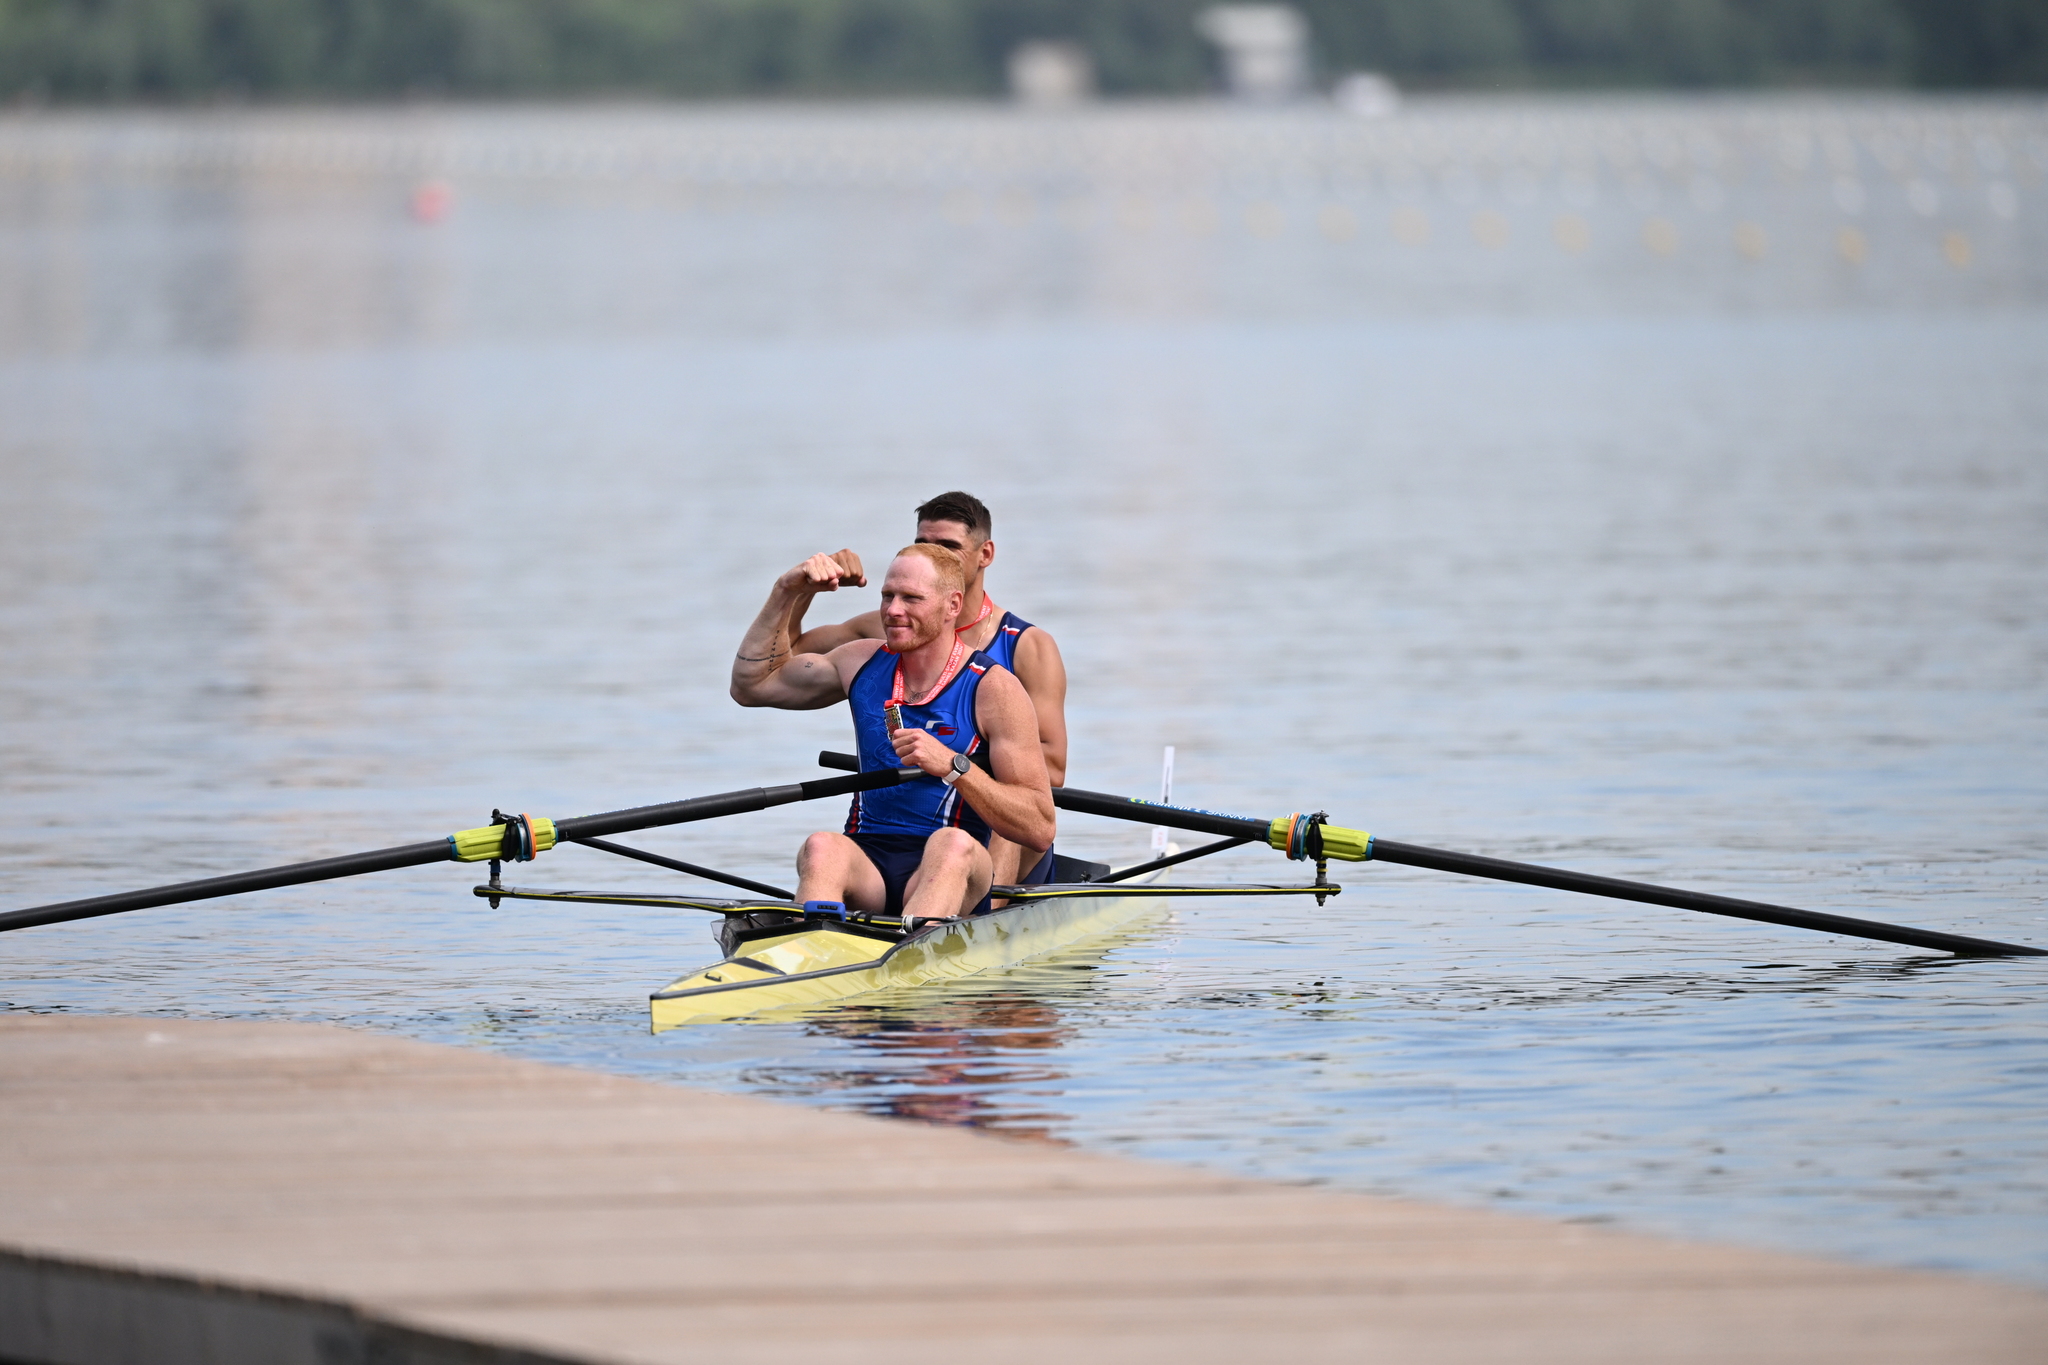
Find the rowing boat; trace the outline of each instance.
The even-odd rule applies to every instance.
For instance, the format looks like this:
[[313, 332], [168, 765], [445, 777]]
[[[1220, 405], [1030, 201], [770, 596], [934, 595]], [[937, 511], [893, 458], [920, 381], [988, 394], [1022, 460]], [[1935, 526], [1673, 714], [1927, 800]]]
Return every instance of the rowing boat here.
[[1160, 869], [1215, 849], [1211, 846], [1120, 869], [1055, 855], [1052, 883], [991, 888], [1010, 904], [977, 915], [908, 921], [892, 917], [808, 910], [794, 899], [717, 900], [691, 894], [553, 890], [506, 885], [495, 880], [475, 888], [475, 894], [491, 899], [636, 906], [709, 912], [723, 916], [716, 932], [725, 958], [676, 979], [650, 996], [650, 1018], [656, 1033], [691, 1022], [736, 1018], [780, 1007], [827, 1003], [882, 989], [956, 978], [1019, 963], [1123, 926], [1170, 898], [1309, 895], [1321, 900], [1342, 893], [1335, 883], [1194, 885], [1162, 883]]
[[676, 979], [650, 996], [650, 1018], [655, 1032], [697, 1022], [734, 1018], [784, 1006], [818, 1005], [890, 987], [919, 985], [1007, 967], [1115, 929], [1164, 904], [1160, 898], [1134, 893], [1135, 886], [1098, 882], [1108, 866], [1060, 858], [1056, 867], [1057, 891], [976, 915], [920, 922], [905, 933], [898, 921], [848, 919], [767, 909], [749, 914], [736, 902], [719, 932], [725, 959]]

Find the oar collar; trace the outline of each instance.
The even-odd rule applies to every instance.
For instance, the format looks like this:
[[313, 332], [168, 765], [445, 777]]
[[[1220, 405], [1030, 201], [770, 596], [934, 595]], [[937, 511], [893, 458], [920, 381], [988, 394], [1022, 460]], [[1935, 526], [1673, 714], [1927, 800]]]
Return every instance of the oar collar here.
[[1369, 832], [1330, 825], [1322, 812], [1308, 814], [1298, 813], [1276, 818], [1271, 822], [1267, 834], [1267, 841], [1272, 848], [1297, 861], [1336, 859], [1344, 861], [1366, 861], [1372, 858], [1373, 837]]
[[495, 859], [530, 862], [541, 852], [554, 848], [557, 841], [555, 824], [551, 819], [524, 814], [508, 815], [494, 810], [494, 825], [449, 834], [447, 841], [452, 861], [475, 862]]

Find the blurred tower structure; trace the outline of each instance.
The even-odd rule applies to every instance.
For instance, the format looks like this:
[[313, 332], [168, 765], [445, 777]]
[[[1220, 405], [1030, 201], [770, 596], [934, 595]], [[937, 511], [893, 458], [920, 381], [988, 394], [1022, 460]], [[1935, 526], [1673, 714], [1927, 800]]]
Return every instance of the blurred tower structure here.
[[1092, 97], [1094, 86], [1093, 67], [1087, 52], [1075, 43], [1034, 41], [1020, 44], [1011, 53], [1008, 60], [1008, 77], [1012, 96], [1023, 105], [1044, 108], [1073, 107]]
[[1342, 110], [1357, 117], [1378, 118], [1391, 116], [1399, 110], [1400, 92], [1391, 79], [1377, 72], [1354, 72], [1337, 81], [1332, 93], [1333, 102]]
[[1235, 98], [1258, 102], [1277, 102], [1297, 98], [1308, 86], [1308, 26], [1300, 12], [1288, 5], [1220, 5], [1204, 10], [1197, 19], [1198, 32], [1221, 50], [1226, 87]]

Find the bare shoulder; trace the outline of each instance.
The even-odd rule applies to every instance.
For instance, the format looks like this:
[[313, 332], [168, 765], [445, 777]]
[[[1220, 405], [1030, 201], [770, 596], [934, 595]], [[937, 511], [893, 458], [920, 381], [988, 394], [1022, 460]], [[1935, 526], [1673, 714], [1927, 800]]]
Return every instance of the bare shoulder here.
[[835, 647], [823, 656], [837, 671], [844, 685], [850, 688], [852, 680], [883, 646], [880, 638], [863, 638], [853, 640]]
[[1065, 676], [1063, 659], [1056, 642], [1050, 634], [1035, 626], [1019, 636], [1014, 655], [1016, 673], [1027, 689], [1035, 694], [1055, 698], [1064, 695]]
[[1015, 675], [999, 666], [989, 668], [981, 678], [975, 701], [975, 725], [991, 743], [990, 753], [1000, 780], [1046, 783], [1048, 779], [1040, 744], [1038, 717], [1031, 698]]
[[1055, 638], [1041, 627], [1034, 625], [1018, 637], [1015, 654], [1020, 664], [1037, 663], [1056, 663], [1062, 658]]
[[987, 669], [980, 681], [976, 696], [976, 714], [998, 716], [1014, 713], [1027, 713], [1031, 711], [1029, 695], [1016, 675], [998, 664]]

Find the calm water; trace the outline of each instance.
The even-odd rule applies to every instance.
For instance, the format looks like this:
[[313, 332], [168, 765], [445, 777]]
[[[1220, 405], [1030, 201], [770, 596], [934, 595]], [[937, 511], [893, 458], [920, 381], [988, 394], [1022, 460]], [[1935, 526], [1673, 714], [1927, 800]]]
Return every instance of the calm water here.
[[[809, 776], [841, 718], [741, 711], [723, 697], [729, 651], [773, 573], [819, 547], [887, 555], [922, 497], [957, 484], [997, 508], [997, 600], [1054, 629], [1070, 661], [1075, 785], [1145, 793], [1170, 742], [1185, 802], [1260, 815], [1315, 808], [1396, 838], [2048, 945], [2048, 185], [2048, 112], [2038, 103], [1579, 102], [1430, 104], [1386, 123], [1159, 106], [1043, 120], [977, 109], [510, 110], [7, 117], [0, 122], [0, 875], [7, 907], [437, 836], [503, 807], [566, 815]], [[456, 867], [28, 931], [0, 940], [6, 1008], [328, 1020], [622, 1072], [1254, 1173], [2048, 1283], [2048, 967], [1921, 957], [1884, 946], [1366, 865], [1333, 904], [1194, 903], [1074, 954], [963, 984], [776, 1021], [646, 1034], [645, 993], [712, 954], [703, 919], [629, 908], [482, 907]], [[799, 807], [639, 837], [644, 845], [775, 881], [826, 810]], [[663, 888], [663, 876], [571, 849], [526, 874], [542, 884]], [[1107, 859], [1138, 855], [1147, 832], [1072, 817], [1062, 846]], [[1218, 878], [1280, 876], [1270, 853], [1213, 862]]]

